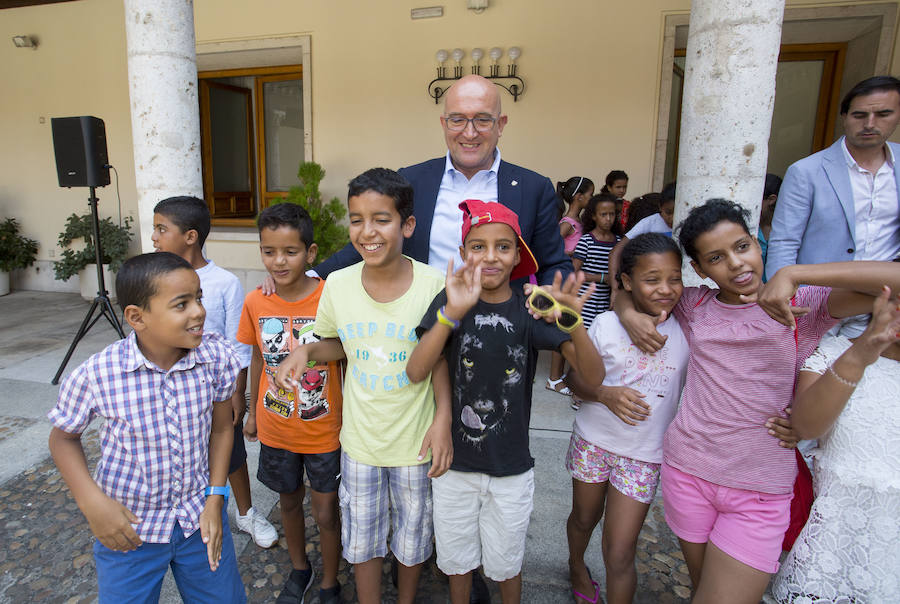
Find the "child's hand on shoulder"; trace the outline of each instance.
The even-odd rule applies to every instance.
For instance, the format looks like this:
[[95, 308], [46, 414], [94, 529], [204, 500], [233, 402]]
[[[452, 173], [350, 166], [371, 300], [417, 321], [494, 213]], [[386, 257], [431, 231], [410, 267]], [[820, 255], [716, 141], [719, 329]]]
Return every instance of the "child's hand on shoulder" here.
[[651, 408], [644, 400], [645, 394], [625, 386], [603, 386], [599, 393], [600, 402], [622, 421], [628, 425], [637, 426], [637, 422], [645, 421], [651, 414]]
[[643, 352], [650, 354], [657, 352], [665, 346], [668, 336], [659, 333], [657, 327], [665, 321], [668, 315], [663, 310], [657, 318], [632, 308], [623, 312], [620, 322], [634, 345]]
[[275, 284], [274, 279], [270, 274], [266, 274], [266, 275], [261, 284], [256, 289], [260, 289], [262, 294], [268, 297], [276, 293], [276, 288]]
[[472, 264], [471, 260], [466, 262], [454, 273], [454, 262], [452, 258], [448, 262], [445, 284], [445, 290], [447, 298], [445, 313], [449, 319], [459, 321], [478, 302], [481, 292], [481, 266]]
[[779, 440], [779, 446], [790, 449], [795, 448], [800, 440], [793, 428], [790, 416], [792, 409], [789, 407], [784, 410], [789, 417], [772, 417], [767, 420], [765, 425], [769, 435], [773, 436]]
[[82, 510], [88, 522], [91, 531], [101, 544], [114, 551], [128, 552], [133, 550], [143, 544], [132, 525], [138, 524], [142, 521], [122, 504], [103, 493], [98, 491], [96, 497], [86, 504]]

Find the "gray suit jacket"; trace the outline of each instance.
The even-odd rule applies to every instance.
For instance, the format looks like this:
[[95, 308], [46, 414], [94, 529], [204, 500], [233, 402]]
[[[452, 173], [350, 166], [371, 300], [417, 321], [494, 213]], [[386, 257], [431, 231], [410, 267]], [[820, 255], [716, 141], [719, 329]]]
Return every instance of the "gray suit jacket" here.
[[[770, 278], [780, 268], [793, 264], [810, 264], [853, 260], [856, 248], [855, 235], [855, 207], [848, 170], [841, 144], [843, 137], [827, 148], [794, 163], [787, 170], [777, 201], [767, 253], [766, 273]], [[888, 142], [897, 160], [894, 165], [895, 180], [900, 193], [900, 145]]]

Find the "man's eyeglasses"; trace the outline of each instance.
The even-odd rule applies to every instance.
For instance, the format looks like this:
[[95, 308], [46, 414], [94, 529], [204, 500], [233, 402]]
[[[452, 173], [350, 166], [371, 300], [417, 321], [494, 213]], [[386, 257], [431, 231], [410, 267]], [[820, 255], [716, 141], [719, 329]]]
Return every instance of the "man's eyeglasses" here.
[[561, 330], [567, 333], [572, 333], [582, 322], [582, 318], [578, 312], [573, 309], [558, 302], [547, 292], [536, 285], [527, 299], [527, 304], [533, 311], [542, 316], [547, 316], [557, 309], [560, 311], [560, 315], [556, 320], [557, 327]]
[[458, 115], [444, 116], [444, 121], [448, 130], [453, 131], [464, 131], [470, 121], [477, 132], [486, 132], [491, 130], [496, 122], [496, 118], [489, 116], [477, 116], [473, 118], [468, 118]]

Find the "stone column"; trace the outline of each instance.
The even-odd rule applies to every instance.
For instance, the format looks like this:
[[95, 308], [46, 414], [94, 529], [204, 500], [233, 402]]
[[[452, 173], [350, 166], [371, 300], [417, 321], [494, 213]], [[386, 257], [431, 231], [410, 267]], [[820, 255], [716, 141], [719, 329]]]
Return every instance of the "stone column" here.
[[[720, 197], [736, 201], [751, 211], [751, 229], [754, 233], [759, 219], [775, 91], [775, 81], [785, 0], [692, 0], [687, 50], [677, 177], [676, 226], [685, 217], [690, 209], [713, 197]], [[684, 273], [686, 285], [695, 283], [699, 280], [689, 267]]]
[[139, 222], [142, 252], [152, 251], [151, 240], [153, 207], [159, 200], [176, 195], [194, 195], [202, 198], [201, 154], [193, 9], [192, 0], [124, 0], [135, 171], [138, 196]]

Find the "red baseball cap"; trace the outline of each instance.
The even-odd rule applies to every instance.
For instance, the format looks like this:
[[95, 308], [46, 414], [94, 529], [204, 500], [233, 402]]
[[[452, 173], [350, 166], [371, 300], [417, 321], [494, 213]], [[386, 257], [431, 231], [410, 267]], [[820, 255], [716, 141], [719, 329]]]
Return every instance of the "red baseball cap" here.
[[522, 238], [518, 218], [515, 212], [499, 202], [486, 202], [474, 199], [469, 199], [459, 203], [459, 208], [463, 211], [462, 238], [463, 245], [472, 228], [476, 226], [491, 223], [500, 223], [505, 224], [512, 228], [518, 238], [520, 261], [510, 274], [510, 280], [514, 280], [534, 274], [538, 269], [538, 265], [530, 249]]

